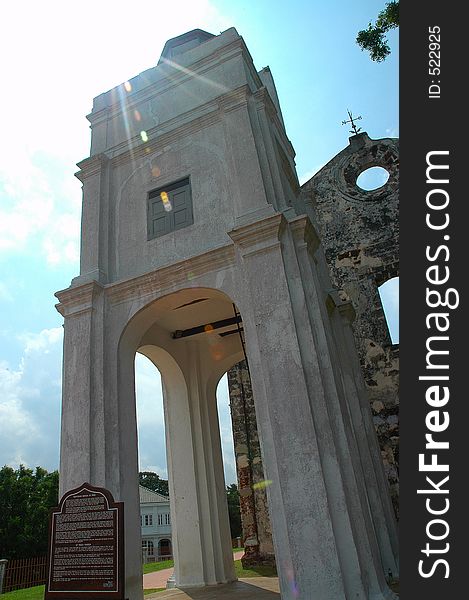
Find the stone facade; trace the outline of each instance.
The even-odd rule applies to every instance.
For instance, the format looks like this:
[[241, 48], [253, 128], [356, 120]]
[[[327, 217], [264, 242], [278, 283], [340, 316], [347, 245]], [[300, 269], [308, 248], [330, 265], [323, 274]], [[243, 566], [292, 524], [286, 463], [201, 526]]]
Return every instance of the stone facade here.
[[[305, 204], [311, 207], [334, 285], [345, 293], [354, 306], [356, 317], [352, 325], [386, 473], [389, 482], [395, 513], [399, 515], [399, 426], [398, 422], [399, 402], [399, 346], [392, 344], [378, 290], [379, 286], [399, 274], [399, 141], [393, 138], [371, 140], [365, 132], [350, 138], [350, 144], [306, 183], [302, 187]], [[357, 178], [364, 170], [376, 166], [384, 168], [389, 174], [388, 182], [374, 190], [366, 191], [357, 186]]]
[[170, 498], [139, 485], [140, 515], [140, 519], [142, 543], [142, 555], [144, 562], [153, 562], [159, 560], [172, 558], [172, 537], [170, 513]]
[[[389, 483], [395, 514], [399, 516], [399, 427], [398, 420], [399, 398], [399, 346], [392, 345], [378, 290], [380, 285], [399, 274], [399, 204], [398, 191], [399, 169], [399, 145], [397, 139], [371, 140], [365, 132], [352, 137], [348, 146], [307, 182], [302, 187], [303, 199], [318, 229], [333, 283], [352, 302], [356, 315], [352, 326], [357, 349], [359, 355], [387, 479]], [[268, 510], [264, 490], [252, 491], [247, 490], [247, 473], [256, 469], [262, 475], [262, 458], [257, 443], [257, 429], [254, 403], [249, 382], [249, 371], [241, 362], [228, 372], [228, 378], [239, 489], [243, 491], [241, 510], [244, 536], [248, 541], [257, 534], [260, 546], [263, 535], [267, 546], [271, 539]], [[359, 174], [372, 166], [380, 166], [390, 174], [385, 186], [373, 191], [364, 191], [356, 184]], [[256, 562], [256, 554], [246, 544], [246, 558], [250, 565]], [[240, 381], [244, 381], [245, 399], [240, 392]], [[266, 559], [262, 556], [257, 556], [258, 565]], [[250, 454], [253, 458], [249, 468]]]
[[[91, 156], [79, 163], [83, 192], [80, 274], [57, 296], [64, 323], [60, 488], [61, 494], [86, 481], [109, 490], [125, 507], [125, 598], [142, 600], [141, 537], [139, 522], [138, 470], [134, 364], [136, 351], [146, 355], [162, 374], [176, 587], [183, 588], [227, 583], [235, 579], [216, 404], [216, 386], [223, 374], [245, 357], [233, 319], [233, 304], [242, 319], [265, 474], [275, 552], [282, 600], [317, 597], [323, 600], [388, 600], [394, 597], [386, 583], [385, 574], [398, 572], [397, 532], [350, 326], [354, 311], [350, 303], [335, 292], [309, 211], [298, 192], [293, 149], [286, 135], [270, 71], [257, 71], [245, 43], [234, 28], [215, 36], [197, 31], [170, 40], [158, 65], [94, 99], [91, 116]], [[175, 191], [184, 180], [183, 212], [191, 205], [192, 216], [180, 215], [177, 195], [160, 194], [162, 202], [174, 200], [171, 226], [164, 235], [149, 235], [150, 201], [157, 189]]]

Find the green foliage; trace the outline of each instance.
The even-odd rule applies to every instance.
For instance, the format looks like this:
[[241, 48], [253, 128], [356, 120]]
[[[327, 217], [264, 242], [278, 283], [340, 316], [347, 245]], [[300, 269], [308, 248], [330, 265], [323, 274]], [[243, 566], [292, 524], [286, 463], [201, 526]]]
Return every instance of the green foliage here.
[[242, 535], [242, 530], [240, 510], [239, 492], [236, 484], [232, 484], [226, 487], [227, 498], [229, 517], [231, 533], [231, 538], [236, 538]]
[[156, 473], [147, 471], [145, 472], [139, 472], [139, 484], [146, 488], [166, 496], [169, 496], [169, 492], [168, 481], [160, 478]]
[[379, 14], [375, 24], [369, 23], [368, 28], [359, 32], [356, 40], [359, 46], [364, 50], [369, 51], [372, 61], [381, 62], [390, 54], [390, 48], [385, 33], [399, 26], [399, 0], [387, 3], [384, 8]]
[[16, 470], [5, 465], [0, 471], [0, 556], [7, 559], [32, 557], [45, 554], [47, 550], [49, 518], [50, 508], [58, 504], [58, 471], [50, 473], [38, 466], [35, 471], [28, 469], [22, 465]]

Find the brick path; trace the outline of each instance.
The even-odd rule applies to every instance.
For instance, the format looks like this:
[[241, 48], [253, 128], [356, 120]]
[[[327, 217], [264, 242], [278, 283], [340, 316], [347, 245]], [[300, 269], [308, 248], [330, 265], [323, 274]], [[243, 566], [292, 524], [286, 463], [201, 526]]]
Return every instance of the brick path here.
[[[166, 588], [167, 581], [173, 572], [173, 568], [170, 568], [150, 573], [143, 575], [143, 589], [162, 588]], [[233, 556], [234, 560], [239, 560], [243, 556], [244, 552], [243, 550], [236, 552]]]

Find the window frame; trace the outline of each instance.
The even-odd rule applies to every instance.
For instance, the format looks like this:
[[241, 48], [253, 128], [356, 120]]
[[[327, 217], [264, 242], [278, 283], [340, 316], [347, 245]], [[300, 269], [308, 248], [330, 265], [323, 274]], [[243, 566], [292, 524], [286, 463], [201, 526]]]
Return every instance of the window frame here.
[[[151, 190], [147, 193], [147, 241], [154, 240], [194, 224], [194, 217], [192, 193], [191, 177], [187, 176], [171, 183]], [[154, 214], [153, 207], [163, 191], [168, 194], [171, 203], [176, 192], [184, 188], [187, 188], [188, 197], [185, 209], [189, 211], [189, 217], [181, 224], [177, 225], [175, 221], [175, 216], [178, 211], [174, 209], [174, 204], [172, 210], [162, 215], [165, 219], [165, 223], [170, 225], [160, 232], [154, 233], [153, 224], [156, 219]]]

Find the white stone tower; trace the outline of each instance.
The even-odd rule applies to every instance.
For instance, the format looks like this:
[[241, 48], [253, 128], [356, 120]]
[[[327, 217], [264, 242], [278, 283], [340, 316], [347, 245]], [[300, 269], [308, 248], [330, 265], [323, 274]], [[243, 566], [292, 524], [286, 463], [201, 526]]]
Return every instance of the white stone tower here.
[[65, 321], [61, 468], [61, 493], [86, 482], [107, 488], [125, 507], [126, 598], [138, 600], [142, 598], [134, 360], [138, 350], [158, 366], [163, 378], [176, 585], [182, 587], [223, 583], [234, 579], [215, 395], [220, 376], [244, 357], [239, 331], [242, 327], [251, 374], [264, 461], [276, 556], [283, 599], [357, 600], [391, 598], [382, 571], [396, 573], [396, 537], [374, 433], [349, 325], [352, 310], [332, 289], [314, 227], [300, 204], [291, 143], [286, 136], [270, 69], [257, 72], [242, 38], [232, 28], [215, 37], [198, 29], [167, 42], [158, 65], [95, 99], [90, 117], [92, 136], [90, 157], [79, 163], [83, 192], [81, 271], [69, 288], [57, 294]]

